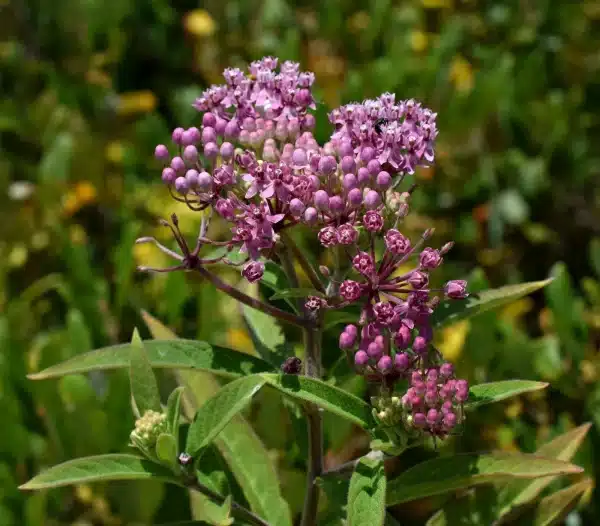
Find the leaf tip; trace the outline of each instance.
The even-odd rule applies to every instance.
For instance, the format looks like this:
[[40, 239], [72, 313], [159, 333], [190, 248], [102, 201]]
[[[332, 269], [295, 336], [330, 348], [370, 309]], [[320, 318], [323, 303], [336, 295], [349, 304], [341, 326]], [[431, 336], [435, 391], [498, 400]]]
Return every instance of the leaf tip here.
[[137, 327], [135, 327], [132, 334], [131, 343], [134, 345], [138, 346], [142, 346], [143, 342], [141, 338], [138, 330]]

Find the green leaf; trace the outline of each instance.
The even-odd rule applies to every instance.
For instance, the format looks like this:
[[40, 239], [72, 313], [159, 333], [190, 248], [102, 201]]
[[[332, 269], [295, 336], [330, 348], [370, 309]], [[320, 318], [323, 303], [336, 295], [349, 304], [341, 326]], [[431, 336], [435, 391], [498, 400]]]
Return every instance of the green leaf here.
[[564, 489], [558, 491], [540, 500], [536, 507], [524, 516], [518, 523], [529, 526], [548, 526], [561, 524], [564, 519], [575, 507], [586, 492], [592, 490], [594, 485], [590, 477], [585, 479]]
[[156, 455], [159, 460], [170, 466], [177, 467], [177, 444], [174, 436], [169, 433], [161, 433], [158, 437], [156, 444]]
[[[217, 375], [228, 377], [238, 377], [249, 374], [272, 371], [273, 367], [259, 358], [226, 348], [211, 345], [206, 342], [189, 340], [146, 340], [144, 344], [148, 358], [153, 368], [192, 369], [209, 371]], [[129, 366], [129, 354], [132, 344], [122, 344], [104, 348], [83, 354], [34, 374], [27, 376], [31, 379], [37, 380], [57, 377], [74, 373], [123, 368]]]
[[531, 381], [525, 380], [507, 380], [476, 385], [470, 388], [469, 393], [469, 398], [466, 407], [470, 409], [483, 405], [496, 402], [525, 393], [540, 390], [545, 388], [549, 385], [544, 382]]
[[[265, 270], [262, 278], [260, 282], [260, 285], [264, 286], [275, 292], [289, 288], [289, 282], [287, 276], [281, 267], [272, 261], [265, 261]], [[298, 311], [296, 304], [289, 299], [285, 299], [285, 302], [291, 307], [293, 311], [297, 313]]]
[[[546, 478], [529, 481], [516, 480], [504, 485], [500, 488], [499, 499], [501, 506], [498, 515], [500, 517], [510, 514], [513, 509], [518, 508], [529, 503], [539, 496], [543, 490], [553, 482], [558, 477], [544, 477]], [[567, 462], [571, 460], [581, 445], [591, 426], [589, 422], [574, 429], [555, 438], [537, 449], [535, 455], [540, 457], [551, 458]]]
[[[292, 526], [290, 508], [281, 493], [279, 480], [273, 459], [260, 439], [245, 419], [237, 414], [215, 439], [215, 444], [241, 488], [252, 510], [274, 525]], [[182, 408], [189, 418], [193, 419], [195, 406], [218, 392], [220, 387], [210, 373], [182, 370], [177, 372], [177, 378], [187, 387], [182, 397]], [[178, 337], [158, 320], [145, 311], [142, 311], [142, 316], [153, 337], [158, 340], [162, 339], [173, 340]]]
[[130, 348], [130, 365], [129, 372], [132, 396], [140, 416], [143, 415], [146, 411], [151, 410], [159, 412], [162, 410], [160, 400], [157, 382], [142, 341], [136, 328], [133, 333], [132, 342]]
[[553, 283], [545, 290], [546, 302], [552, 313], [553, 329], [560, 339], [562, 347], [566, 356], [574, 361], [576, 366], [583, 360], [588, 339], [588, 328], [585, 320], [585, 308], [583, 300], [576, 295], [570, 274], [566, 265], [559, 261], [551, 268], [551, 274], [554, 279]]
[[[474, 491], [470, 491], [465, 497], [449, 500], [440, 511], [428, 521], [427, 526], [440, 526], [456, 524], [469, 524], [486, 526], [490, 524], [513, 524], [515, 520], [523, 511], [526, 506], [531, 502], [549, 485], [558, 477], [550, 476], [531, 480], [521, 480], [515, 479], [508, 482], [501, 482], [491, 486], [478, 488]], [[590, 424], [586, 424], [557, 437], [540, 447], [536, 452], [536, 456], [566, 461], [570, 461], [590, 428]]]
[[113, 480], [156, 479], [177, 484], [177, 480], [168, 468], [134, 455], [122, 454], [110, 454], [104, 455], [74, 459], [47, 469], [19, 488], [23, 490], [34, 490], [101, 481]]
[[529, 454], [499, 452], [487, 454], [463, 454], [433, 459], [414, 466], [388, 483], [387, 506], [482, 484], [502, 481], [512, 478], [522, 478], [529, 479], [554, 475], [579, 473], [583, 470], [577, 466], [562, 461], [544, 458]]
[[324, 294], [317, 290], [312, 288], [289, 288], [291, 289], [282, 290], [277, 292], [269, 298], [272, 300], [284, 299], [293, 298], [305, 298], [311, 296], [316, 296], [321, 298], [325, 298]]
[[273, 461], [264, 445], [247, 421], [240, 416], [236, 416], [231, 421], [222, 431], [215, 442], [217, 447], [243, 491], [248, 502], [253, 510], [273, 525], [291, 526], [292, 522], [289, 507], [281, 493], [277, 472]]
[[272, 364], [271, 371], [275, 367], [279, 367], [285, 358], [283, 350], [285, 342], [285, 338], [281, 327], [277, 321], [272, 317], [256, 309], [255, 310], [243, 304], [242, 309], [242, 314], [251, 336], [255, 349], [262, 358]]
[[471, 294], [467, 299], [461, 300], [453, 300], [444, 302], [437, 307], [432, 316], [432, 324], [437, 328], [450, 325], [462, 320], [505, 305], [544, 287], [552, 282], [552, 277], [545, 280], [501, 287]]
[[370, 406], [357, 397], [343, 390], [317, 379], [302, 376], [264, 373], [260, 375], [269, 385], [294, 398], [305, 401], [311, 402], [345, 419], [349, 420], [366, 429], [373, 427], [374, 423]]
[[179, 386], [170, 394], [167, 403], [167, 423], [169, 432], [174, 436], [177, 444], [178, 444], [178, 436], [181, 407], [181, 399], [183, 394], [184, 388], [183, 386]]
[[385, 519], [386, 478], [382, 459], [373, 459], [364, 457], [359, 460], [351, 477], [348, 497], [347, 510], [348, 526], [383, 526]]
[[[232, 488], [227, 467], [216, 448], [212, 446], [208, 446], [203, 453], [201, 461], [196, 464], [196, 469], [195, 474], [198, 481], [218, 495], [232, 495]], [[193, 518], [198, 519], [205, 520], [214, 525], [230, 520], [230, 507], [227, 503], [219, 504], [203, 494], [195, 491], [190, 493], [190, 506]]]
[[334, 310], [326, 310], [324, 317], [323, 330], [326, 331], [336, 326], [341, 324], [356, 323], [357, 318], [358, 320], [359, 313], [345, 310], [336, 311]]
[[260, 376], [254, 375], [235, 380], [223, 387], [213, 396], [205, 402], [196, 414], [189, 428], [187, 437], [186, 452], [195, 457], [198, 452], [212, 441], [234, 416], [244, 409], [250, 402], [254, 396], [267, 381]]

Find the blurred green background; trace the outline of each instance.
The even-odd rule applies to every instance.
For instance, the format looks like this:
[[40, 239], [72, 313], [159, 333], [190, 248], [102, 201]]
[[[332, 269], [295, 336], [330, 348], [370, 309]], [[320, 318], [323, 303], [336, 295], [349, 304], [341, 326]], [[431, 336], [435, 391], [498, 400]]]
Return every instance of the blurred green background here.
[[[135, 273], [136, 264], [166, 264], [152, 247], [132, 245], [138, 235], [165, 235], [156, 228], [156, 219], [177, 211], [187, 232], [197, 231], [198, 218], [170, 199], [153, 158], [154, 145], [168, 140], [171, 128], [199, 123], [190, 104], [205, 86], [220, 82], [223, 67], [243, 64], [267, 54], [297, 61], [317, 74], [318, 140], [325, 141], [331, 131], [325, 113], [336, 105], [392, 91], [400, 98], [416, 97], [437, 112], [440, 131], [436, 167], [415, 175], [419, 188], [406, 229], [416, 232], [434, 225], [438, 242], [454, 239], [457, 245], [447, 258], [443, 277], [470, 277], [472, 290], [556, 276], [548, 288], [496, 312], [454, 325], [436, 336], [441, 349], [473, 383], [518, 377], [548, 381], [552, 387], [538, 394], [482, 409], [471, 416], [463, 436], [448, 441], [441, 450], [535, 450], [538, 445], [584, 421], [594, 425], [576, 459], [593, 478], [600, 472], [600, 215], [600, 5], [598, 1], [321, 0], [207, 0], [0, 0], [0, 491], [0, 525], [81, 524], [147, 524], [190, 518], [189, 504], [184, 491], [148, 483], [85, 486], [25, 495], [15, 488], [44, 467], [77, 456], [124, 450], [132, 423], [126, 373], [67, 377], [57, 381], [30, 382], [26, 374], [87, 350], [128, 340], [135, 325], [147, 332], [139, 313], [146, 308], [181, 336], [203, 339], [254, 353], [243, 319], [230, 301], [199, 280], [179, 274], [149, 277]], [[284, 489], [295, 513], [300, 509], [303, 490], [302, 437], [277, 396], [265, 394], [252, 409], [251, 421], [280, 464]], [[327, 463], [335, 465], [365, 451], [369, 437], [331, 418], [327, 420]], [[589, 494], [568, 519], [568, 525], [600, 523], [600, 500]], [[442, 501], [433, 499], [393, 511], [403, 524], [420, 524]], [[331, 366], [339, 355], [335, 330], [326, 334], [325, 362]], [[434, 452], [424, 448], [399, 461], [403, 466]], [[365, 394], [361, 381], [339, 381], [350, 390]], [[285, 327], [287, 342], [299, 346], [299, 336]], [[318, 259], [324, 257], [311, 240], [306, 241]], [[273, 432], [273, 417], [281, 421], [281, 433]], [[225, 270], [228, 281], [240, 277]]]

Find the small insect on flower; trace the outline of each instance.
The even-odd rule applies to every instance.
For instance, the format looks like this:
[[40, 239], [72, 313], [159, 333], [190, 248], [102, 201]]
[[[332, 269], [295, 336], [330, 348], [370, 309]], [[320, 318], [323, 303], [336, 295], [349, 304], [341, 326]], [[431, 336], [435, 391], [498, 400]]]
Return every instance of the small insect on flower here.
[[388, 125], [389, 121], [389, 120], [384, 118], [380, 118], [375, 122], [374, 127], [375, 131], [379, 134], [383, 133], [382, 132], [382, 126]]
[[192, 462], [193, 461], [193, 457], [187, 453], [185, 452], [181, 452], [178, 458], [178, 461], [181, 466], [185, 467], [189, 466]]

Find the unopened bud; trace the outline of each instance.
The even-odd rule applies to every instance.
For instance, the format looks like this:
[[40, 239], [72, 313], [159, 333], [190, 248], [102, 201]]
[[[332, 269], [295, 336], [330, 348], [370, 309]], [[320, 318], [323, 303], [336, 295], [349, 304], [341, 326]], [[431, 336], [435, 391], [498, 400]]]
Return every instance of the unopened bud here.
[[453, 248], [454, 244], [455, 243], [451, 241], [443, 245], [441, 249], [440, 250], [440, 254], [443, 255], [447, 253]]
[[426, 240], [428, 239], [434, 234], [435, 230], [434, 228], [430, 228], [426, 230], [425, 231], [422, 236], [423, 239]]

